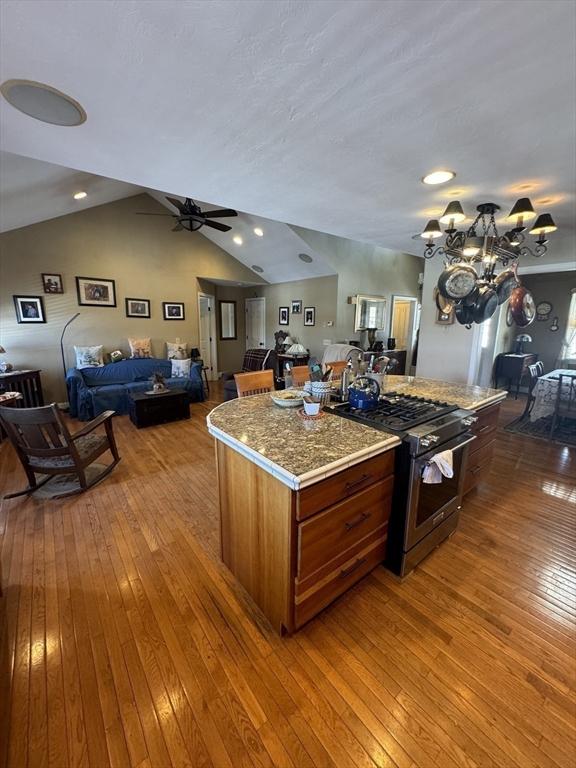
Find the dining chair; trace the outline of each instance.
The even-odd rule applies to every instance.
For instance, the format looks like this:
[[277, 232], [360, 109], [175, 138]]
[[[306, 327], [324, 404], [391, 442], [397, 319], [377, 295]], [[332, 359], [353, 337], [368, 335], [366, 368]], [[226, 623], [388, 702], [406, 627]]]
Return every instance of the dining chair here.
[[237, 392], [239, 398], [257, 394], [271, 392], [275, 390], [274, 381], [274, 372], [270, 369], [259, 371], [234, 374], [234, 379], [236, 384]]
[[[16, 452], [28, 479], [28, 487], [23, 490], [5, 495], [5, 499], [32, 493], [57, 475], [77, 475], [79, 485], [72, 490], [63, 492], [53, 498], [60, 498], [83, 492], [104, 478], [120, 461], [113, 433], [112, 422], [113, 411], [107, 411], [101, 414], [75, 433], [70, 433], [57, 406], [53, 405], [33, 408], [14, 408], [0, 407], [0, 422]], [[114, 460], [89, 479], [85, 470], [108, 450]], [[105, 434], [92, 434], [98, 426], [104, 426]]]
[[549, 439], [553, 437], [559, 419], [566, 418], [576, 420], [576, 374], [571, 374], [561, 373], [558, 378], [558, 384], [554, 412], [552, 418]]
[[331, 380], [335, 381], [340, 379], [344, 370], [345, 370], [348, 364], [348, 360], [341, 360], [328, 363], [326, 365], [332, 368], [331, 376]]
[[539, 378], [543, 375], [544, 366], [541, 360], [535, 363], [528, 366], [529, 381], [528, 384], [528, 393], [525, 407], [520, 418], [523, 418], [531, 413], [534, 405], [535, 399], [534, 391]]
[[294, 366], [292, 369], [292, 381], [294, 387], [302, 387], [306, 382], [310, 380], [310, 371], [307, 365], [300, 366]]

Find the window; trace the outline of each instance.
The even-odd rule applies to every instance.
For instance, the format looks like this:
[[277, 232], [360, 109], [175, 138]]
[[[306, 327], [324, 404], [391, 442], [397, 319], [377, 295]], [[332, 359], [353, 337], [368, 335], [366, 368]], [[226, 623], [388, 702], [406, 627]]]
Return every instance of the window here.
[[570, 306], [565, 337], [563, 343], [560, 358], [565, 361], [571, 361], [576, 360], [576, 289], [572, 289], [571, 301]]

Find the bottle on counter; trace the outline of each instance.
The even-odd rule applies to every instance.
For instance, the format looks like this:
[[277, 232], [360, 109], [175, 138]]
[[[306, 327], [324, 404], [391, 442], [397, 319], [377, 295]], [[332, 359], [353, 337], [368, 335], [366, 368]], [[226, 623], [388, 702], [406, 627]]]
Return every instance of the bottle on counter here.
[[341, 384], [341, 398], [344, 403], [348, 400], [348, 389], [354, 378], [352, 363], [353, 362], [349, 361], [346, 367], [342, 373]]
[[291, 367], [289, 362], [284, 363], [284, 379], [285, 389], [290, 389], [293, 385], [293, 380]]

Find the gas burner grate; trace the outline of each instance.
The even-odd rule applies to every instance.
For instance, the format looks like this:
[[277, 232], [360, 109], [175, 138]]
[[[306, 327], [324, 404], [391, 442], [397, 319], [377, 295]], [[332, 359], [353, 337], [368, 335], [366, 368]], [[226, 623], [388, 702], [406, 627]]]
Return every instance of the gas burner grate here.
[[403, 431], [455, 410], [457, 406], [441, 402], [394, 392], [390, 392], [383, 395], [376, 407], [370, 410], [353, 408], [348, 403], [334, 408], [333, 412], [344, 417], [349, 418], [379, 429], [387, 429], [393, 431]]

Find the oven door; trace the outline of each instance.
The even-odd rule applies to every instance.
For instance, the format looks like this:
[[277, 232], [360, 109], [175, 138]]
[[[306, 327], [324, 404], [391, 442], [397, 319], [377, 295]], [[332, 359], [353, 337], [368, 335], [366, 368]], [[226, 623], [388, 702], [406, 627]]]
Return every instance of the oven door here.
[[[477, 438], [471, 433], [467, 432], [413, 459], [410, 474], [407, 522], [405, 529], [404, 548], [406, 552], [458, 509], [461, 501], [463, 483], [469, 444]], [[425, 484], [422, 479], [423, 470], [433, 456], [447, 450], [453, 450], [453, 478], [443, 477], [440, 484]]]

